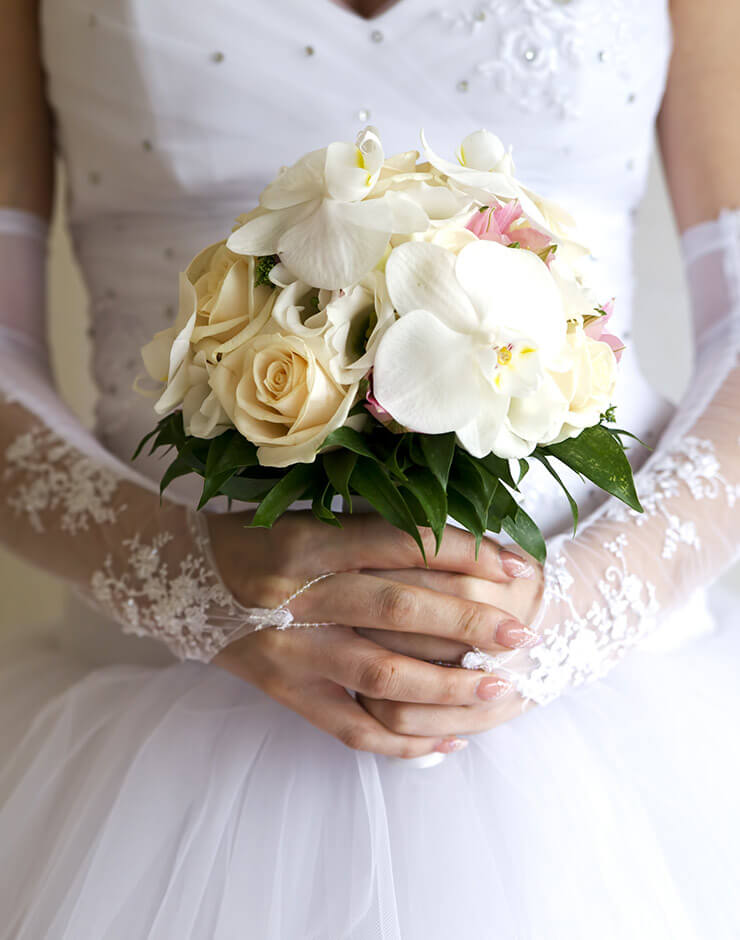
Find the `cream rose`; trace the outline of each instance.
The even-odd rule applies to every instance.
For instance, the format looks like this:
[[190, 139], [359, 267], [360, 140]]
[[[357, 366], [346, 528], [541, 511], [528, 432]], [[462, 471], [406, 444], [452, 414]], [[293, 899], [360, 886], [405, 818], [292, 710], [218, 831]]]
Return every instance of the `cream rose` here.
[[229, 251], [221, 241], [199, 253], [180, 277], [180, 294], [178, 314], [174, 327], [161, 332], [141, 351], [149, 376], [167, 386], [155, 406], [156, 413], [163, 415], [182, 405], [185, 433], [204, 439], [215, 437], [232, 425], [210, 388], [210, 373], [218, 359], [255, 336], [269, 320], [277, 290], [267, 285], [256, 285], [255, 259], [239, 256]]
[[190, 340], [195, 349], [204, 351], [209, 362], [215, 362], [218, 356], [222, 356], [248, 341], [262, 329], [269, 319], [277, 290], [271, 285], [257, 283], [257, 259], [236, 254], [228, 249], [224, 241], [209, 247], [194, 258], [185, 273], [188, 283], [192, 285], [197, 316]]
[[552, 443], [576, 436], [584, 429], [598, 423], [600, 416], [612, 403], [617, 377], [617, 360], [609, 344], [588, 338], [582, 329], [576, 328], [569, 331], [566, 340], [567, 355], [570, 360], [569, 368], [562, 372], [551, 372], [552, 377], [569, 404], [563, 427]]
[[318, 338], [289, 336], [274, 333], [259, 335], [251, 342], [225, 355], [212, 371], [211, 386], [220, 403], [244, 438], [259, 446], [258, 459], [263, 466], [286, 467], [296, 463], [311, 463], [327, 435], [344, 424], [357, 395], [357, 383], [347, 386], [340, 385], [331, 376], [323, 344]]

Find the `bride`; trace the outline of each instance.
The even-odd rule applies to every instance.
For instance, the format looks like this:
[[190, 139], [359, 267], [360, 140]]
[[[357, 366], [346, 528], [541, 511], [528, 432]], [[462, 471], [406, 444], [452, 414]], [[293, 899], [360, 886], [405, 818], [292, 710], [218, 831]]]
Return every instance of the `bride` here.
[[[738, 556], [740, 524], [740, 369], [740, 130], [732, 118], [740, 89], [740, 9], [735, 1], [649, 0], [396, 0], [274, 0], [270, 5], [216, 0], [4, 0], [0, 74], [0, 525], [4, 544], [77, 588], [52, 641], [28, 640], [0, 649], [0, 937], [4, 940], [449, 940], [453, 938], [728, 938], [740, 936], [740, 812], [737, 805], [740, 634], [735, 623], [709, 624], [704, 587]], [[628, 350], [622, 372], [619, 420], [655, 448], [633, 451], [644, 516], [622, 510], [579, 483], [583, 522], [574, 539], [546, 481], [531, 472], [524, 495], [551, 539], [546, 568], [490, 539], [476, 562], [469, 536], [451, 527], [430, 570], [421, 569], [413, 543], [374, 516], [349, 517], [342, 531], [323, 526], [299, 507], [270, 531], [245, 529], [243, 511], [196, 516], [187, 483], [158, 500], [159, 463], [128, 461], [136, 442], [152, 424], [151, 405], [134, 392], [141, 345], [171, 321], [177, 272], [256, 199], [275, 167], [328, 140], [348, 140], [369, 119], [380, 127], [389, 153], [404, 146], [419, 126], [448, 154], [468, 132], [485, 125], [514, 145], [522, 180], [571, 207], [595, 248], [594, 277], [618, 298], [615, 331], [629, 335], [632, 219], [642, 193], [656, 119], [691, 287], [697, 339], [695, 374], [675, 415], [651, 388]], [[55, 150], [66, 165], [71, 236], [89, 288], [98, 415], [93, 437], [60, 402], [49, 367], [44, 324], [44, 262]], [[277, 609], [287, 600], [295, 621], [328, 625], [234, 637], [227, 615], [246, 607]], [[445, 668], [471, 648], [517, 651], [513, 673]], [[431, 770], [407, 759], [448, 755]]]

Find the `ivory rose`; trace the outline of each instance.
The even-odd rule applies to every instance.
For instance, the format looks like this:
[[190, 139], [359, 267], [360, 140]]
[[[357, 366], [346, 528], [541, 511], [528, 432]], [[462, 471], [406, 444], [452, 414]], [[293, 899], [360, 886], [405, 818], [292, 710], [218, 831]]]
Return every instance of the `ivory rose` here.
[[210, 246], [196, 256], [181, 276], [178, 314], [174, 327], [160, 332], [141, 352], [150, 377], [167, 385], [154, 410], [162, 416], [182, 404], [185, 430], [188, 435], [208, 439], [216, 436], [232, 425], [213, 395], [209, 384], [210, 372], [217, 359], [250, 339], [263, 328], [269, 319], [275, 294], [271, 287], [255, 284], [255, 259], [235, 255], [221, 242]]
[[569, 359], [569, 367], [562, 372], [552, 373], [552, 378], [569, 404], [563, 426], [554, 440], [559, 441], [576, 436], [584, 429], [598, 423], [601, 414], [605, 412], [612, 403], [617, 379], [617, 359], [611, 347], [605, 342], [592, 339], [579, 327], [569, 331], [566, 340], [566, 355]]
[[286, 467], [296, 463], [311, 463], [327, 435], [344, 424], [357, 395], [358, 383], [347, 386], [340, 385], [331, 376], [324, 345], [319, 338], [308, 336], [300, 337], [271, 333], [262, 334], [224, 356], [211, 372], [211, 386], [226, 414], [244, 437], [258, 446], [258, 460], [263, 466]]

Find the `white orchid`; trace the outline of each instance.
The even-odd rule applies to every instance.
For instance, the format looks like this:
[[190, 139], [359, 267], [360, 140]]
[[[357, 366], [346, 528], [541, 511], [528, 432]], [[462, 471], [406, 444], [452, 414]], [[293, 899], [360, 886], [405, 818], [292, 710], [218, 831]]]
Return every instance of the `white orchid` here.
[[505, 458], [531, 452], [539, 434], [557, 433], [568, 405], [546, 370], [559, 367], [567, 326], [560, 293], [546, 265], [535, 254], [479, 240], [464, 247], [457, 256], [437, 245], [412, 241], [394, 249], [385, 267], [389, 296], [400, 318], [384, 333], [376, 352], [373, 377], [375, 399], [400, 424], [422, 433], [437, 434], [455, 431], [461, 444], [474, 456], [483, 457], [492, 451]]
[[345, 288], [355, 283], [382, 259], [392, 234], [422, 231], [428, 226], [428, 215], [419, 205], [403, 193], [390, 189], [378, 198], [371, 198], [384, 164], [382, 143], [375, 128], [365, 128], [354, 144], [338, 142], [308, 154], [291, 167], [283, 169], [275, 180], [267, 186], [260, 198], [261, 211], [229, 236], [228, 247], [236, 253], [260, 256], [277, 254], [285, 266], [298, 278], [317, 287], [331, 289]]
[[463, 141], [457, 151], [457, 163], [446, 160], [432, 150], [422, 129], [421, 138], [427, 160], [436, 169], [465, 190], [508, 199], [519, 198], [522, 192], [522, 188], [515, 179], [515, 169], [511, 152], [506, 150], [500, 139], [487, 130], [480, 130], [467, 136]]
[[358, 382], [365, 377], [373, 365], [376, 350], [384, 334], [396, 320], [395, 312], [388, 293], [385, 277], [381, 272], [372, 272], [353, 288], [331, 302], [325, 310], [328, 324], [325, 340], [331, 357], [329, 365], [331, 373], [337, 382], [347, 384]]

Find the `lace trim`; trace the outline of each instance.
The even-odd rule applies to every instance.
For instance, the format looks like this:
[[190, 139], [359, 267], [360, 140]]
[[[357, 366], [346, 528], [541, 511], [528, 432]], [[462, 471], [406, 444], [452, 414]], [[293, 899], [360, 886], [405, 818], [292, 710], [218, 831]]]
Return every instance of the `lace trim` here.
[[[500, 673], [508, 676], [523, 699], [542, 705], [555, 699], [568, 689], [604, 677], [630, 648], [637, 645], [655, 629], [661, 609], [654, 583], [628, 568], [629, 528], [625, 529], [602, 546], [612, 559], [596, 586], [596, 597], [585, 612], [577, 608], [576, 580], [569, 567], [567, 555], [562, 551], [545, 565], [545, 586], [541, 619], [554, 610], [565, 612], [556, 623], [542, 631], [543, 642], [526, 653], [528, 661], [523, 668], [514, 668], [512, 660], [517, 654], [489, 655], [479, 650], [466, 654], [461, 664], [466, 668]], [[640, 477], [640, 494], [645, 513], [639, 514], [614, 501], [608, 504], [601, 518], [643, 526], [655, 519], [663, 519], [665, 526], [662, 551], [663, 559], [672, 559], [681, 544], [699, 552], [701, 540], [694, 521], [683, 519], [671, 508], [671, 501], [680, 495], [680, 484], [685, 485], [695, 500], [724, 498], [730, 508], [740, 499], [740, 485], [730, 484], [721, 473], [714, 446], [710, 441], [688, 436], [672, 451], [647, 468]]]
[[223, 582], [212, 559], [207, 529], [199, 513], [189, 513], [188, 518], [194, 548], [173, 567], [162, 550], [174, 540], [170, 533], [160, 533], [147, 543], [138, 535], [122, 543], [125, 560], [123, 571], [117, 571], [117, 558], [109, 554], [100, 570], [95, 572], [91, 580], [92, 597], [103, 609], [115, 611], [124, 631], [142, 637], [153, 637], [165, 643], [178, 658], [208, 662], [231, 643], [249, 634], [268, 628], [284, 629], [328, 625], [321, 623], [297, 623], [289, 607], [290, 602], [330, 574], [323, 574], [308, 581], [276, 608], [247, 608], [238, 603]]
[[120, 481], [112, 472], [99, 466], [62, 441], [49, 429], [37, 426], [22, 434], [11, 443], [5, 453], [6, 467], [2, 478], [14, 484], [14, 489], [7, 494], [7, 502], [18, 516], [25, 515], [36, 532], [43, 533], [49, 515], [54, 514], [54, 523], [59, 525], [62, 531], [74, 534], [88, 529], [91, 522], [97, 524], [114, 523], [126, 506], [112, 507], [112, 500]]

